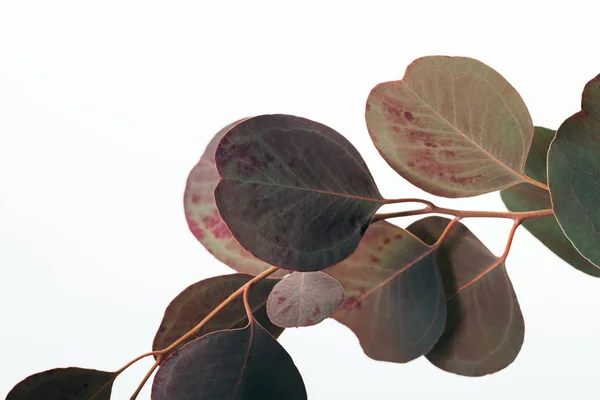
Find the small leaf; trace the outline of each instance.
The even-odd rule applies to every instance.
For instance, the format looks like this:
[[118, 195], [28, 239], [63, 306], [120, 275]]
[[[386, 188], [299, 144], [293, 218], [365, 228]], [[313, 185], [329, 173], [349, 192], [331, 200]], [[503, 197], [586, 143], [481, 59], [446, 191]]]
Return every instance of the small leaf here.
[[376, 360], [404, 363], [412, 360], [428, 352], [438, 340], [444, 328], [446, 313], [445, 299], [441, 279], [435, 263], [434, 250], [408, 232], [384, 221], [371, 224], [356, 252], [343, 262], [327, 270], [327, 273], [338, 280], [346, 291], [345, 301], [333, 316], [338, 321], [347, 326], [356, 334], [366, 355]]
[[[190, 286], [173, 299], [167, 308], [159, 328], [155, 336], [152, 348], [156, 351], [164, 349], [189, 331], [206, 317], [212, 311], [235, 291], [252, 279], [252, 275], [240, 274], [218, 276], [200, 281]], [[211, 332], [228, 329], [245, 327], [248, 322], [247, 316], [241, 296], [234, 300], [207, 323], [199, 333], [194, 336], [191, 340]], [[272, 324], [266, 314], [266, 302], [274, 286], [278, 283], [279, 279], [265, 279], [251, 286], [249, 293], [249, 301], [255, 317], [275, 338], [282, 333], [283, 329]]]
[[354, 252], [374, 213], [384, 202], [364, 161], [356, 149], [341, 135], [327, 126], [303, 118], [287, 115], [264, 115], [245, 120], [231, 128], [221, 140], [216, 151], [216, 164], [221, 178], [214, 192], [217, 206], [223, 219], [238, 242], [257, 257], [271, 264], [287, 269], [305, 272], [320, 270], [340, 262]]
[[344, 300], [344, 291], [340, 283], [330, 276], [322, 272], [294, 272], [283, 279], [276, 285], [271, 293], [267, 302], [267, 313], [269, 318], [275, 325], [283, 327], [295, 327], [316, 325], [331, 315]]
[[[521, 348], [524, 337], [524, 322], [516, 296], [503, 262], [492, 254], [463, 224], [457, 223], [437, 251], [437, 261], [441, 274], [447, 299], [447, 321], [445, 330], [439, 341], [426, 356], [436, 366], [446, 371], [465, 376], [481, 376], [499, 371], [514, 362]], [[439, 217], [429, 217], [411, 224], [408, 229], [427, 243], [434, 243], [451, 220]]]
[[53, 369], [38, 373], [28, 377], [16, 385], [7, 395], [6, 400], [92, 400], [109, 400], [111, 397], [111, 393], [113, 381], [116, 377], [116, 373], [96, 370], [71, 367]]
[[288, 353], [284, 349], [273, 337], [256, 322], [242, 329], [214, 332], [193, 341], [176, 351], [164, 361], [157, 373], [152, 388], [151, 400], [217, 400], [221, 399], [240, 400], [258, 399], [265, 400], [303, 400], [308, 398], [302, 378]]
[[[219, 180], [215, 160], [215, 151], [220, 140], [230, 129], [242, 120], [238, 120], [219, 131], [208, 145], [200, 160], [190, 173], [188, 178], [184, 195], [184, 207], [186, 219], [190, 230], [209, 252], [222, 262], [237, 271], [257, 275], [272, 266], [256, 258], [240, 245], [233, 237], [220, 216], [214, 201], [214, 190]], [[283, 276], [286, 271], [278, 271], [273, 276]]]
[[519, 94], [501, 75], [483, 63], [471, 58], [432, 56], [418, 59], [409, 65], [402, 80], [380, 83], [370, 92], [366, 107], [366, 120], [368, 129], [375, 145], [385, 160], [403, 177], [416, 186], [435, 195], [449, 197], [469, 197], [497, 190], [528, 180], [523, 174], [525, 161], [533, 134], [533, 126], [528, 110]]
[[565, 234], [580, 253], [593, 264], [600, 266], [600, 117], [600, 75], [588, 82], [584, 89], [582, 101], [582, 110], [569, 118], [560, 126], [552, 143], [548, 155], [548, 180], [552, 203], [557, 220]]
[[[591, 263], [580, 254], [564, 234], [554, 216], [525, 220], [523, 226], [553, 252], [574, 267], [592, 276], [600, 277], [600, 268]], [[501, 191], [501, 197], [508, 210], [515, 212], [532, 211], [552, 208], [549, 192], [545, 190], [527, 183], [522, 183]], [[546, 183], [546, 170], [547, 154], [550, 143], [554, 137], [555, 131], [535, 126], [535, 133], [532, 146], [527, 159], [526, 168], [526, 175], [540, 182]]]

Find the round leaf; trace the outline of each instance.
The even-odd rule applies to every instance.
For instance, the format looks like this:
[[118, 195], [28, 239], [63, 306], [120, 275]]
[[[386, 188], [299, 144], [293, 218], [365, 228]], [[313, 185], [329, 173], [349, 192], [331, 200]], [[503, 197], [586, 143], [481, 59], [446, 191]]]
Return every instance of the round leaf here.
[[600, 74], [586, 85], [583, 93], [582, 110], [569, 118], [560, 126], [552, 143], [548, 155], [548, 179], [553, 209], [561, 228], [577, 250], [593, 264], [600, 266], [600, 110]]
[[17, 384], [7, 395], [6, 400], [35, 400], [39, 399], [50, 400], [89, 400], [93, 397], [94, 400], [110, 400], [112, 387], [115, 376], [113, 372], [100, 371], [96, 370], [71, 367], [53, 369], [32, 375]]
[[[503, 262], [492, 254], [464, 225], [457, 223], [437, 251], [437, 261], [442, 278], [447, 299], [447, 320], [443, 335], [438, 342], [426, 356], [434, 365], [446, 371], [465, 376], [481, 376], [499, 371], [514, 362], [522, 346], [524, 338], [524, 322], [517, 298]], [[429, 217], [411, 224], [408, 229], [429, 244], [435, 243], [451, 220], [439, 217]]]
[[524, 165], [533, 134], [533, 126], [528, 110], [519, 94], [501, 75], [483, 63], [471, 58], [432, 56], [418, 59], [409, 65], [402, 80], [380, 83], [370, 92], [366, 107], [366, 120], [368, 129], [375, 145], [385, 160], [403, 177], [418, 187], [435, 195], [450, 197], [467, 197], [494, 191], [528, 180], [523, 174]]
[[326, 271], [338, 280], [346, 291], [345, 301], [333, 316], [338, 321], [347, 326], [356, 334], [366, 355], [376, 360], [404, 363], [410, 361], [428, 352], [438, 340], [444, 328], [446, 313], [446, 306], [442, 283], [436, 264], [433, 250], [408, 232], [383, 220], [371, 225], [358, 249], [350, 258]]
[[[525, 220], [523, 226], [552, 251], [571, 265], [583, 272], [596, 277], [600, 276], [600, 268], [591, 263], [580, 254], [564, 234], [554, 216]], [[522, 183], [501, 191], [501, 197], [508, 210], [515, 212], [532, 211], [552, 208], [549, 191], [545, 190], [527, 183]], [[533, 143], [528, 156], [526, 166], [526, 174], [539, 182], [546, 183], [547, 171], [546, 166], [548, 149], [556, 131], [536, 126]]]
[[269, 263], [286, 269], [306, 272], [320, 270], [340, 262], [354, 252], [374, 213], [384, 202], [363, 159], [355, 148], [341, 135], [327, 126], [306, 119], [288, 115], [264, 115], [245, 120], [231, 128], [220, 141], [216, 151], [216, 165], [221, 178], [214, 192], [217, 206], [224, 221], [240, 244], [257, 257]]
[[[239, 120], [220, 130], [210, 142], [200, 160], [190, 173], [188, 178], [184, 195], [184, 207], [186, 219], [190, 230], [199, 241], [203, 244], [205, 248], [219, 260], [235, 270], [256, 275], [272, 266], [256, 258], [241, 246], [233, 237], [220, 216], [214, 201], [214, 190], [219, 180], [215, 160], [215, 151], [220, 140], [233, 126], [243, 120]], [[286, 271], [279, 271], [272, 276], [283, 276]]]
[[308, 398], [302, 378], [288, 353], [283, 348], [268, 332], [255, 322], [242, 329], [214, 332], [193, 341], [176, 351], [163, 362], [156, 375], [152, 388], [151, 400], [213, 400], [220, 399], [243, 400], [251, 399], [272, 400], [304, 400]]
[[[253, 276], [242, 274], [232, 274], [205, 279], [190, 286], [173, 299], [167, 308], [162, 321], [154, 339], [153, 346], [154, 351], [162, 350], [185, 334], [201, 321], [230, 295], [250, 280]], [[247, 316], [241, 296], [229, 304], [206, 324], [191, 340], [211, 332], [242, 327], [248, 324]], [[265, 279], [252, 286], [249, 292], [249, 301], [254, 317], [276, 338], [282, 333], [283, 329], [272, 324], [266, 314], [266, 308], [267, 298], [278, 281], [277, 279]]]
[[283, 327], [295, 327], [316, 325], [331, 315], [344, 300], [344, 291], [340, 283], [330, 276], [322, 272], [295, 272], [280, 281], [274, 288], [267, 301], [267, 311], [269, 319], [276, 325]]

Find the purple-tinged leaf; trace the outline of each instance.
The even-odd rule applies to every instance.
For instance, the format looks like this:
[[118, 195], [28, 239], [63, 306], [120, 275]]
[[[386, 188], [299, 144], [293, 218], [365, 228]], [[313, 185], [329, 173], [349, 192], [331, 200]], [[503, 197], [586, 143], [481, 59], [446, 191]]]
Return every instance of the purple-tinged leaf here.
[[366, 108], [366, 120], [368, 129], [375, 145], [385, 160], [403, 177], [416, 186], [435, 195], [449, 197], [468, 197], [498, 190], [528, 180], [524, 175], [524, 165], [533, 134], [533, 126], [528, 110], [519, 94], [499, 73], [477, 60], [461, 57], [430, 56], [417, 59], [409, 65], [402, 80], [381, 83], [374, 87], [368, 98]]
[[600, 74], [586, 84], [582, 97], [582, 110], [569, 118], [561, 124], [551, 145], [548, 155], [548, 180], [553, 208], [557, 220], [565, 234], [582, 256], [600, 268], [600, 118]]
[[[523, 222], [523, 226], [549, 249], [572, 266], [583, 272], [596, 277], [600, 277], [600, 268], [589, 261], [576, 250], [571, 242], [565, 235], [555, 217], [551, 215], [546, 217], [527, 220]], [[522, 183], [501, 191], [501, 198], [508, 209], [514, 212], [533, 211], [552, 208], [549, 191], [543, 189], [527, 183]], [[555, 135], [555, 131], [540, 127], [535, 127], [533, 143], [528, 156], [525, 171], [528, 176], [542, 183], [547, 183], [547, 155], [550, 144]]]
[[[506, 271], [504, 263], [490, 252], [464, 225], [457, 223], [437, 251], [437, 261], [442, 278], [447, 299], [447, 320], [444, 332], [439, 341], [426, 356], [436, 366], [446, 371], [465, 376], [481, 376], [494, 373], [506, 367], [516, 359], [524, 340], [524, 322], [515, 292]], [[451, 220], [439, 217], [428, 217], [412, 224], [407, 228], [428, 243], [434, 243]]]
[[[156, 351], [166, 348], [189, 331], [201, 321], [220, 304], [234, 292], [252, 279], [252, 275], [240, 274], [233, 274], [209, 278], [198, 282], [190, 286], [173, 299], [167, 308], [159, 328], [155, 336], [152, 348]], [[189, 341], [211, 332], [244, 327], [249, 323], [241, 296], [234, 300], [215, 316]], [[283, 329], [272, 324], [266, 314], [266, 305], [268, 297], [272, 290], [279, 280], [267, 278], [253, 285], [249, 292], [249, 301], [254, 317], [276, 338], [282, 333]]]
[[[242, 120], [239, 120], [227, 126], [218, 132], [208, 145], [199, 161], [189, 174], [184, 195], [184, 206], [185, 214], [189, 228], [194, 235], [212, 255], [236, 271], [256, 275], [272, 266], [255, 257], [242, 247], [233, 237], [221, 217], [215, 204], [213, 192], [219, 181], [219, 177], [215, 163], [215, 151], [220, 140], [230, 129]], [[272, 276], [282, 276], [287, 272], [279, 271]]]
[[340, 283], [330, 276], [320, 271], [314, 272], [294, 272], [283, 279], [274, 287], [267, 301], [267, 314], [272, 323], [281, 327], [299, 327], [316, 325], [331, 315], [344, 300], [344, 291]]
[[356, 334], [366, 355], [376, 360], [404, 363], [410, 361], [428, 352], [438, 340], [444, 328], [446, 312], [446, 304], [441, 279], [436, 266], [433, 248], [426, 245], [410, 233], [385, 221], [380, 221], [370, 226], [357, 250], [352, 256], [326, 271], [329, 274], [340, 282], [346, 293], [345, 301], [332, 317], [347, 326]]
[[221, 178], [215, 190], [215, 200], [221, 216], [238, 242], [258, 258], [285, 269], [305, 272], [324, 269], [345, 259], [356, 249], [373, 215], [384, 202], [366, 165], [359, 153], [344, 137], [329, 127], [307, 119], [288, 115], [264, 115], [245, 120], [231, 128], [220, 141], [216, 151], [216, 165]]
[[307, 400], [306, 390], [302, 378], [288, 353], [284, 349], [259, 323], [255, 322], [242, 329], [214, 332], [188, 343], [166, 359], [158, 370], [153, 383], [151, 400], [248, 400], [252, 399], [271, 400]]
[[52, 369], [32, 375], [20, 382], [8, 393], [6, 400], [92, 400], [109, 400], [111, 396], [112, 385], [116, 373], [96, 370], [70, 367], [68, 368], [62, 368]]

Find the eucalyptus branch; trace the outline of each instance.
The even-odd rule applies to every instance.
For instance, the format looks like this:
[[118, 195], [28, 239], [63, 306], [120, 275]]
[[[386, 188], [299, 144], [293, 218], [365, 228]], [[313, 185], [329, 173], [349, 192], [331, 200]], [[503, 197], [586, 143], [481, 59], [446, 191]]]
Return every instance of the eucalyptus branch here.
[[[425, 208], [412, 210], [387, 213], [381, 213], [377, 214], [372, 218], [371, 223], [391, 218], [428, 214], [443, 214], [463, 218], [503, 218], [523, 221], [524, 220], [544, 217], [552, 215], [554, 210], [550, 209], [522, 212], [506, 212], [484, 211], [477, 211], [459, 210], [435, 206], [433, 203], [429, 203]], [[425, 204], [426, 201], [410, 199], [410, 202], [421, 202]]]

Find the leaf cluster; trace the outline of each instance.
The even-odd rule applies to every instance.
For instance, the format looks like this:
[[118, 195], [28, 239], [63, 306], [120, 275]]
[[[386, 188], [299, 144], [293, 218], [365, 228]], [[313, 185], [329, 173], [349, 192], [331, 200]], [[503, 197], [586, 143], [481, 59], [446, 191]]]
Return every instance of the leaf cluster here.
[[[285, 329], [312, 326], [330, 317], [354, 331], [368, 358], [401, 364], [424, 356], [436, 367], [462, 376], [480, 376], [500, 371], [516, 360], [524, 340], [524, 319], [505, 265], [515, 231], [521, 225], [571, 266], [594, 277], [600, 274], [600, 74], [584, 87], [581, 111], [566, 119], [557, 131], [535, 126], [521, 96], [498, 72], [476, 60], [463, 57], [429, 56], [413, 61], [402, 80], [381, 83], [371, 89], [364, 112], [368, 131], [381, 156], [403, 178], [432, 195], [453, 198], [470, 197], [498, 191], [509, 212], [456, 210], [438, 207], [426, 199], [384, 199], [359, 151], [337, 131], [323, 124], [293, 115], [262, 115], [235, 121], [216, 134], [188, 178], [184, 196], [185, 215], [192, 234], [217, 258], [238, 273], [203, 280], [188, 287], [172, 301], [155, 336], [151, 354], [157, 362], [142, 383], [158, 368], [152, 387], [152, 400], [205, 399], [306, 399], [306, 388], [293, 361], [276, 339]], [[113, 380], [130, 364], [115, 372], [73, 368], [49, 370], [26, 378], [9, 393], [7, 400], [40, 399], [109, 399]], [[460, 220], [472, 217], [508, 218], [514, 221], [503, 255], [495, 256]], [[385, 215], [377, 212], [383, 205], [414, 202], [424, 207]], [[385, 220], [393, 217], [430, 214], [403, 229]]]

